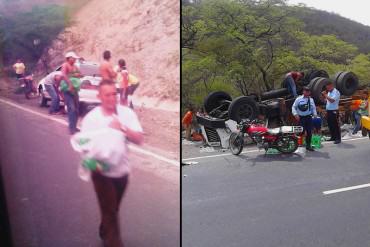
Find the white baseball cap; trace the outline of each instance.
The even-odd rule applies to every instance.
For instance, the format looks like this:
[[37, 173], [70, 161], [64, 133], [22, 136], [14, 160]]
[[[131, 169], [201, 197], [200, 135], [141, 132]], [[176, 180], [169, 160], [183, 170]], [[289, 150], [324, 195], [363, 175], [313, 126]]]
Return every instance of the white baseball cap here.
[[81, 58], [77, 56], [75, 52], [71, 51], [72, 52], [67, 52], [65, 56], [65, 58], [73, 57], [73, 58], [77, 59]]

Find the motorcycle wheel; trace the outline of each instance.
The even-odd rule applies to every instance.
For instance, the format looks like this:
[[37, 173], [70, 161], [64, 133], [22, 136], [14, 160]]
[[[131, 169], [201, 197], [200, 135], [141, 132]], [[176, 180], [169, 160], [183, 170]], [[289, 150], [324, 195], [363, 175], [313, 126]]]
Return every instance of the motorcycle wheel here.
[[295, 152], [298, 148], [298, 141], [296, 137], [290, 136], [281, 136], [277, 142], [277, 150], [284, 154], [289, 154]]
[[242, 137], [239, 133], [233, 133], [230, 135], [229, 142], [229, 147], [233, 155], [238, 155], [242, 152], [244, 143], [244, 141]]

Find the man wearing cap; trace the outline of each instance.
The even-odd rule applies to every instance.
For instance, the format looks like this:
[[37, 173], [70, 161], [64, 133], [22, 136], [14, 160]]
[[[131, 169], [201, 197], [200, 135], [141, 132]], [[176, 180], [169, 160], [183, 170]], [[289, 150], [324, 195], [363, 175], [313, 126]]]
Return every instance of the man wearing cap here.
[[69, 130], [71, 135], [78, 131], [77, 129], [78, 111], [78, 103], [79, 101], [78, 97], [78, 93], [71, 81], [71, 77], [75, 77], [79, 78], [81, 75], [78, 69], [75, 64], [76, 60], [80, 58], [73, 52], [68, 52], [65, 56], [66, 60], [63, 64], [61, 70], [65, 83], [67, 83], [67, 89], [63, 91], [64, 101], [67, 107], [67, 112], [69, 124]]
[[329, 130], [331, 134], [331, 139], [328, 141], [334, 141], [334, 144], [338, 144], [341, 143], [341, 131], [339, 125], [338, 119], [339, 115], [339, 111], [338, 113], [339, 108], [340, 92], [334, 87], [334, 83], [333, 82], [329, 82], [326, 86], [326, 91], [321, 93], [323, 97], [326, 102], [327, 119]]
[[313, 126], [312, 121], [312, 116], [317, 116], [316, 106], [315, 105], [314, 101], [310, 96], [311, 93], [309, 88], [308, 87], [304, 87], [303, 91], [303, 95], [297, 97], [292, 107], [292, 113], [296, 119], [303, 128], [306, 133], [306, 150], [310, 151], [314, 151], [314, 150], [311, 146], [312, 130]]

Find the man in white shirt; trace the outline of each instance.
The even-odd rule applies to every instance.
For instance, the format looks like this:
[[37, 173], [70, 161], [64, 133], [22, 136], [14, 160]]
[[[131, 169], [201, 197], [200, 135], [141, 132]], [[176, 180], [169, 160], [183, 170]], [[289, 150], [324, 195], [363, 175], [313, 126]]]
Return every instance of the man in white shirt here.
[[326, 87], [327, 92], [323, 92], [322, 95], [325, 100], [326, 100], [326, 104], [327, 118], [329, 130], [331, 134], [331, 139], [328, 141], [334, 141], [334, 144], [338, 144], [341, 143], [341, 132], [338, 119], [339, 115], [338, 108], [339, 110], [340, 93], [334, 86], [333, 82], [330, 82]]
[[58, 90], [60, 83], [64, 78], [64, 77], [61, 71], [54, 71], [45, 77], [44, 83], [46, 91], [47, 91], [51, 98], [51, 105], [49, 109], [49, 114], [53, 115], [58, 114], [60, 114], [59, 109], [60, 111], [60, 105], [59, 90]]
[[[123, 247], [122, 241], [120, 236], [118, 216], [119, 206], [125, 190], [130, 172], [130, 167], [127, 157], [121, 164], [110, 168], [108, 171], [94, 171], [92, 174], [92, 179], [99, 203], [101, 215], [101, 222], [99, 230], [100, 236], [104, 242], [105, 246], [114, 247]], [[141, 144], [143, 141], [143, 130], [134, 111], [127, 107], [118, 104], [117, 96], [117, 92], [115, 84], [112, 80], [102, 80], [99, 86], [99, 92], [98, 96], [101, 101], [101, 106], [96, 107], [86, 115], [82, 122], [81, 128], [81, 132], [88, 131], [95, 131], [104, 128], [113, 128], [123, 132], [127, 140], [136, 144]], [[121, 149], [126, 150], [125, 145]]]

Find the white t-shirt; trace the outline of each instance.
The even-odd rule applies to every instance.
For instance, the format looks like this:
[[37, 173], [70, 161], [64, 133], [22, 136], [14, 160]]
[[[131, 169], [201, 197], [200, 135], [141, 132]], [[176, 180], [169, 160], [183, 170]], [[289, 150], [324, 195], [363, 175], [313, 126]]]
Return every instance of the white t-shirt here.
[[55, 71], [51, 73], [45, 77], [44, 84], [47, 85], [53, 85], [55, 82], [55, 76], [58, 75], [62, 75], [62, 72], [60, 71]]
[[[86, 115], [82, 121], [81, 128], [81, 132], [95, 131], [99, 129], [105, 128], [109, 128], [110, 123], [113, 121], [114, 116], [105, 116], [103, 113], [102, 107], [98, 106], [92, 110]], [[136, 114], [133, 110], [128, 107], [120, 105], [117, 105], [117, 117], [121, 124], [134, 131], [142, 132], [143, 131], [140, 123]], [[130, 173], [130, 168], [129, 163], [127, 157], [126, 158], [121, 165], [115, 166], [102, 174], [108, 177], [121, 177], [125, 175]], [[127, 146], [122, 147], [125, 152], [127, 151]]]

